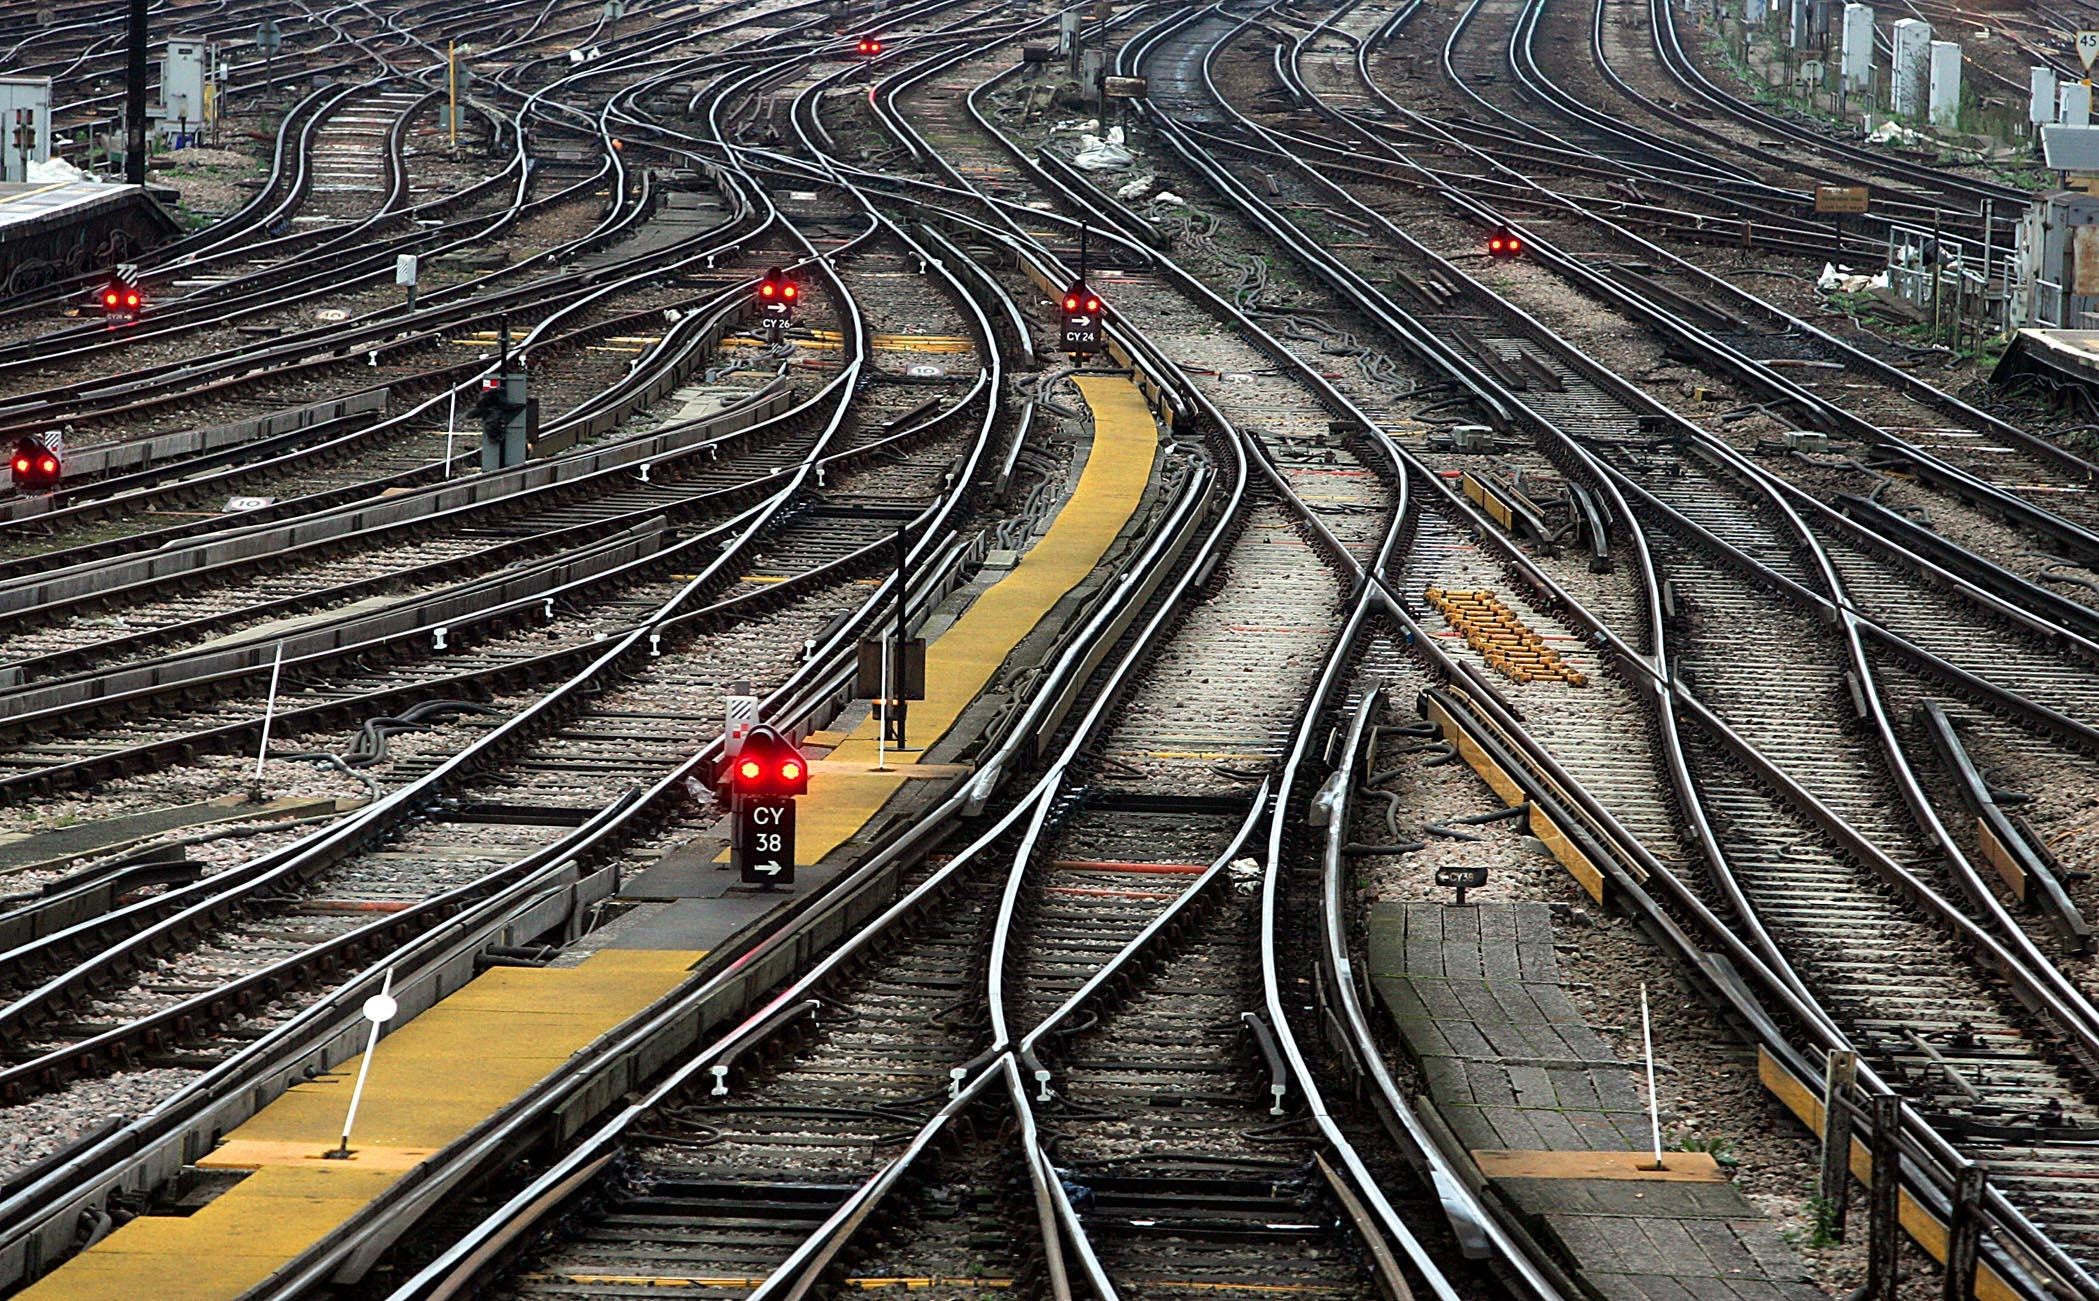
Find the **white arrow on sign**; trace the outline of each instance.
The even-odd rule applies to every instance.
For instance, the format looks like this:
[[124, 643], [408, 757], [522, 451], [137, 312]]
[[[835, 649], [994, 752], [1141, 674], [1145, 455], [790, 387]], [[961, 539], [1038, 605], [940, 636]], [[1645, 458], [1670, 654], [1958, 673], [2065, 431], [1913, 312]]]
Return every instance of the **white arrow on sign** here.
[[1092, 324], [1092, 318], [1085, 316], [1074, 316], [1069, 318], [1069, 327], [1075, 329], [1084, 329]]
[[2079, 30], [2075, 36], [2075, 47], [2085, 70], [2088, 74], [2093, 68], [2095, 59], [2099, 59], [2099, 30]]
[[754, 871], [763, 875], [778, 875], [783, 869], [783, 865], [777, 861], [768, 863], [756, 863], [752, 865]]

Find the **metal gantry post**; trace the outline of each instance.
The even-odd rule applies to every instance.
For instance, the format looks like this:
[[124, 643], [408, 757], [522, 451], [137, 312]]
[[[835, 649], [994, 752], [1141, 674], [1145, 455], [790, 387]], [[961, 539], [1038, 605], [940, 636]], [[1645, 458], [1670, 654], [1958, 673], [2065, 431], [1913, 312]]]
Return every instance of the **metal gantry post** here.
[[128, 57], [125, 100], [126, 126], [126, 182], [142, 186], [147, 180], [146, 140], [147, 136], [146, 107], [148, 64], [148, 0], [129, 0], [128, 17]]

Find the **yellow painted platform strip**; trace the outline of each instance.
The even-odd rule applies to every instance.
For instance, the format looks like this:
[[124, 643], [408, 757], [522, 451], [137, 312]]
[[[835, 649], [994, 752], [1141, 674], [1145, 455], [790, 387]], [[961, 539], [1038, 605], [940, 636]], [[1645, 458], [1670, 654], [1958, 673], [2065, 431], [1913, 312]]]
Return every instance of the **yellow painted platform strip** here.
[[0, 198], [0, 203], [10, 203], [43, 194], [62, 187], [66, 182], [43, 184], [39, 188], [22, 191]]
[[1687, 1151], [1665, 1152], [1663, 1169], [1654, 1169], [1652, 1151], [1516, 1150], [1479, 1149], [1470, 1154], [1487, 1179], [1522, 1178], [1640, 1180], [1646, 1181], [1723, 1183], [1729, 1180], [1711, 1153]]
[[[1045, 535], [1005, 577], [982, 593], [950, 628], [927, 646], [926, 699], [909, 704], [908, 725], [914, 749], [886, 754], [891, 767], [913, 766], [983, 691], [1009, 654], [1061, 599], [1090, 574], [1135, 513], [1151, 475], [1158, 444], [1157, 425], [1137, 388], [1127, 378], [1086, 376], [1075, 380], [1094, 415], [1094, 439], [1078, 485]], [[797, 860], [804, 865], [816, 863], [868, 823], [906, 780], [897, 772], [874, 772], [879, 725], [871, 718], [823, 758], [824, 767], [797, 809]]]
[[604, 950], [572, 968], [495, 968], [384, 1038], [376, 1052], [347, 1162], [321, 1159], [336, 1144], [359, 1061], [354, 1058], [330, 1074], [293, 1088], [236, 1130], [198, 1165], [253, 1172], [191, 1216], [137, 1218], [19, 1295], [25, 1301], [104, 1301], [119, 1297], [150, 1297], [158, 1301], [232, 1301], [352, 1215], [415, 1165], [524, 1092], [577, 1051], [677, 986], [702, 953], [683, 951]]

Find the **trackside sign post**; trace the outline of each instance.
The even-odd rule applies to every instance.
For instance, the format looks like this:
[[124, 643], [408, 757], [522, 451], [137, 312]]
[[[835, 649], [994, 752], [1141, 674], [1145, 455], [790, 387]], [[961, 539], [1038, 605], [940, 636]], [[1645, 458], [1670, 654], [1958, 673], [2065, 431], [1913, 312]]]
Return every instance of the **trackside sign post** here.
[[795, 805], [791, 798], [766, 799], [747, 797], [738, 806], [733, 823], [732, 858], [741, 882], [749, 885], [780, 886], [792, 884], [794, 877], [795, 849]]

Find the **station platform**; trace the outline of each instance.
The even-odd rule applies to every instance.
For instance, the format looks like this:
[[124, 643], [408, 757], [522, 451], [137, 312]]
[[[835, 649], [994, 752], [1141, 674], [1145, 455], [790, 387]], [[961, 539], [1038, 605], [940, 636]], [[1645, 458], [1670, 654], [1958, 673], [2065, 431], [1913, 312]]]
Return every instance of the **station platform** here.
[[[401, 1177], [559, 1068], [567, 1058], [709, 969], [705, 959], [716, 944], [796, 895], [729, 893], [710, 863], [703, 877], [710, 897], [691, 897], [571, 967], [493, 969], [383, 1038], [375, 1053], [347, 1161], [324, 1158], [337, 1144], [360, 1059], [286, 1093], [222, 1139], [197, 1167], [247, 1175], [192, 1214], [139, 1216], [17, 1295], [20, 1301], [106, 1301], [114, 1297], [153, 1297], [160, 1301], [233, 1301], [290, 1263]], [[1136, 387], [1127, 379], [1088, 377], [1077, 381], [1094, 414], [1094, 439], [1076, 487], [1043, 537], [1000, 579], [986, 588], [927, 648], [927, 700], [913, 703], [911, 723], [919, 748], [886, 756], [890, 771], [875, 771], [876, 729], [872, 721], [834, 739], [832, 750], [812, 765], [811, 791], [798, 802], [799, 860], [812, 864], [849, 844], [908, 782], [960, 779], [966, 766], [920, 762], [990, 682], [1005, 659], [1095, 567], [1132, 520], [1149, 482], [1158, 447], [1157, 426]]]
[[73, 181], [44, 183], [0, 182], [0, 292], [11, 292], [56, 278], [108, 268], [180, 232], [179, 224], [141, 186]]
[[2099, 330], [2025, 328], [2018, 331], [1990, 375], [1992, 386], [2002, 386], [2017, 378], [2038, 375], [2057, 381], [2077, 382], [2099, 390]]
[[1515, 1211], [1536, 1238], [1554, 1247], [1589, 1290], [1608, 1301], [1695, 1297], [1715, 1301], [1826, 1301], [1787, 1244], [1707, 1152], [1664, 1151], [1664, 1169], [1654, 1170], [1650, 1121], [1634, 1065], [1621, 1060], [1568, 999], [1557, 970], [1550, 905], [1531, 902], [1453, 906], [1435, 902], [1379, 903], [1370, 916], [1368, 962], [1373, 988], [1422, 1071], [1438, 1118], [1470, 1153], [1490, 1192]]

